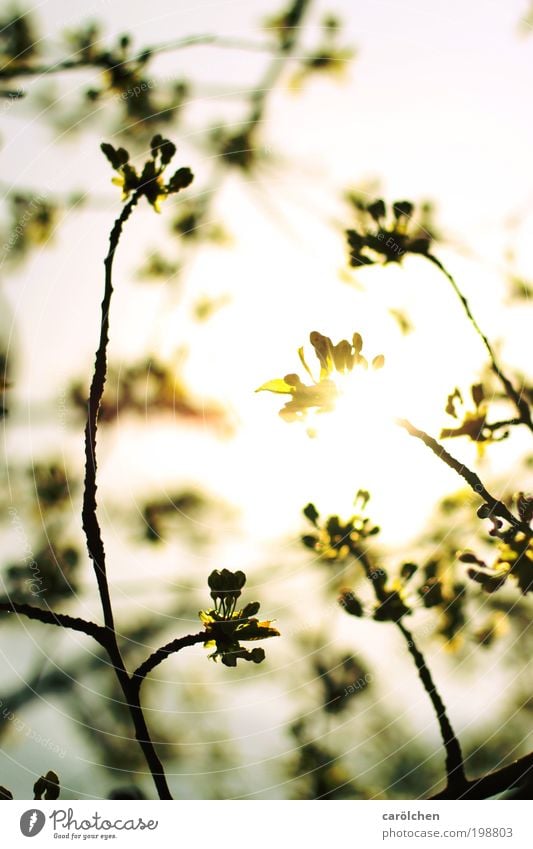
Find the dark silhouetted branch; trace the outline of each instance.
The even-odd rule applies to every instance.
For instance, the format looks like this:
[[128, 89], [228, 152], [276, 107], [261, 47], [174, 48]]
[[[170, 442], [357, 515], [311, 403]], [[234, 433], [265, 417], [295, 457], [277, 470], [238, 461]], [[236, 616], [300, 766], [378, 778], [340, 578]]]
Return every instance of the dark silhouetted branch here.
[[193, 635], [188, 635], [184, 637], [175, 639], [159, 649], [151, 655], [137, 668], [133, 674], [132, 679], [139, 689], [147, 674], [172, 654], [178, 652], [183, 648], [197, 644], [206, 640], [205, 630], [201, 632]]
[[519, 798], [526, 799], [531, 799], [531, 791], [533, 787], [533, 751], [511, 764], [489, 773], [482, 777], [466, 781], [466, 787], [458, 792], [453, 788], [448, 787], [439, 793], [431, 797], [431, 799], [483, 800], [501, 794], [514, 788], [518, 790]]
[[105, 268], [105, 283], [104, 294], [101, 306], [101, 325], [99, 346], [96, 353], [94, 371], [89, 394], [87, 419], [85, 431], [85, 474], [82, 516], [82, 521], [86, 539], [88, 552], [93, 562], [106, 625], [112, 632], [114, 628], [113, 615], [106, 572], [105, 553], [97, 512], [96, 493], [97, 489], [96, 478], [97, 471], [96, 448], [97, 418], [106, 380], [107, 370], [107, 347], [109, 339], [109, 311], [113, 291], [112, 276], [113, 261], [123, 228], [140, 196], [137, 191], [132, 196], [115, 222], [109, 238], [109, 249], [104, 262]]
[[411, 435], [421, 440], [440, 459], [466, 481], [474, 492], [488, 504], [493, 515], [503, 519], [511, 525], [522, 530], [529, 535], [531, 531], [529, 527], [514, 516], [504, 503], [494, 497], [486, 488], [477, 474], [455, 458], [436, 440], [424, 431], [417, 428], [405, 419], [398, 419], [397, 424], [403, 428]]
[[280, 48], [276, 43], [229, 36], [225, 37], [212, 34], [200, 34], [147, 47], [137, 53], [114, 65], [109, 65], [104, 59], [97, 56], [92, 58], [71, 58], [59, 60], [54, 63], [35, 65], [17, 65], [11, 62], [0, 68], [0, 79], [15, 79], [21, 77], [49, 76], [61, 72], [73, 70], [82, 70], [90, 68], [110, 70], [114, 70], [124, 65], [141, 62], [154, 55], [197, 46], [210, 46], [219, 48], [271, 54], [280, 52]]
[[533, 432], [533, 423], [530, 406], [524, 394], [516, 389], [509, 378], [505, 374], [500, 366], [493, 348], [487, 337], [481, 329], [472, 312], [469, 304], [456, 282], [454, 278], [438, 258], [430, 253], [426, 253], [426, 258], [431, 262], [445, 275], [462, 304], [465, 312], [474, 329], [482, 341], [489, 355], [492, 369], [501, 382], [509, 399], [514, 403], [519, 413], [518, 423], [524, 423]]
[[466, 784], [463, 758], [460, 745], [447, 715], [445, 706], [440, 695], [437, 690], [423, 656], [417, 646], [411, 633], [401, 622], [396, 622], [397, 626], [404, 637], [409, 651], [417, 667], [420, 679], [432, 703], [438, 722], [446, 754], [447, 788], [453, 788], [453, 792], [459, 792]]
[[105, 639], [105, 629], [92, 622], [80, 618], [76, 618], [50, 610], [38, 608], [27, 604], [12, 602], [0, 602], [0, 612], [11, 613], [44, 623], [45, 624], [50, 624], [84, 633], [92, 637], [104, 646]]

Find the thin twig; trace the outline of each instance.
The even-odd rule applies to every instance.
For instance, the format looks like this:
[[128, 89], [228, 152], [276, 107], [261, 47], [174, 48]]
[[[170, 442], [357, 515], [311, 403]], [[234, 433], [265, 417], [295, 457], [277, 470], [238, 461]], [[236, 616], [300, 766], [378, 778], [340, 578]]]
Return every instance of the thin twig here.
[[494, 497], [486, 488], [477, 474], [455, 458], [436, 440], [424, 431], [417, 428], [405, 419], [396, 419], [397, 424], [403, 428], [411, 435], [421, 440], [433, 453], [467, 482], [473, 491], [489, 505], [492, 515], [500, 517], [516, 528], [525, 531], [528, 535], [532, 532], [529, 527], [513, 515], [504, 503]]
[[108, 252], [104, 261], [105, 271], [104, 295], [101, 306], [101, 325], [99, 345], [96, 353], [94, 371], [89, 395], [87, 421], [85, 431], [85, 452], [86, 460], [82, 517], [89, 555], [93, 561], [106, 627], [106, 639], [104, 645], [107, 650], [117, 678], [122, 690], [134, 725], [136, 738], [143, 752], [159, 795], [160, 799], [172, 799], [163, 766], [158, 756], [150, 736], [138, 695], [138, 689], [133, 683], [127, 671], [117, 640], [106, 569], [105, 552], [98, 518], [96, 497], [97, 485], [96, 438], [98, 413], [106, 381], [107, 367], [107, 349], [109, 333], [109, 312], [113, 290], [112, 275], [114, 257], [125, 224], [143, 192], [141, 185], [123, 208], [110, 233]]
[[482, 777], [466, 782], [466, 787], [458, 792], [455, 788], [446, 787], [445, 790], [429, 798], [436, 800], [455, 799], [462, 800], [466, 799], [477, 800], [487, 799], [516, 787], [522, 787], [519, 791], [519, 798], [530, 799], [533, 782], [533, 751], [509, 765], [489, 773]]
[[426, 253], [426, 258], [431, 262], [445, 275], [462, 304], [465, 312], [475, 331], [482, 341], [489, 355], [492, 370], [500, 380], [508, 397], [515, 405], [519, 413], [519, 422], [524, 424], [533, 432], [533, 423], [530, 406], [523, 393], [518, 391], [503, 371], [498, 361], [494, 350], [487, 336], [481, 329], [471, 310], [470, 306], [454, 278], [439, 259], [431, 253]]
[[99, 346], [96, 353], [94, 370], [89, 394], [87, 419], [85, 431], [85, 474], [82, 516], [83, 527], [86, 538], [88, 552], [93, 562], [103, 609], [105, 625], [114, 632], [114, 621], [106, 572], [105, 553], [101, 532], [96, 510], [96, 475], [97, 471], [96, 448], [97, 418], [106, 380], [107, 370], [107, 351], [109, 328], [109, 310], [113, 291], [112, 278], [112, 269], [115, 252], [118, 245], [124, 224], [128, 219], [140, 196], [137, 191], [123, 208], [112, 229], [109, 240], [109, 249], [104, 262], [105, 268], [105, 286], [101, 309], [101, 325]]
[[105, 629], [95, 623], [79, 618], [72, 617], [68, 615], [55, 612], [49, 609], [42, 609], [28, 604], [12, 602], [0, 602], [0, 612], [11, 613], [31, 619], [39, 621], [45, 624], [50, 624], [84, 633], [92, 637], [103, 645], [105, 638]]
[[188, 635], [174, 640], [163, 646], [149, 656], [135, 671], [132, 676], [133, 682], [139, 689], [142, 684], [147, 674], [172, 654], [178, 652], [183, 648], [197, 644], [206, 640], [205, 630], [193, 635]]
[[166, 52], [198, 46], [210, 46], [220, 48], [274, 54], [280, 53], [280, 48], [277, 44], [265, 41], [261, 42], [237, 37], [224, 37], [206, 34], [201, 34], [147, 47], [137, 53], [113, 65], [109, 65], [102, 56], [96, 56], [92, 58], [72, 58], [60, 60], [52, 64], [30, 65], [16, 65], [11, 62], [0, 68], [0, 79], [10, 79], [19, 77], [40, 76], [45, 76], [69, 70], [77, 70], [91, 68], [114, 70], [127, 64], [144, 62], [149, 57]]
[[515, 417], [505, 420], [498, 421], [491, 423], [485, 423], [483, 428], [492, 432], [494, 432], [503, 428], [515, 426], [523, 423], [523, 419]]
[[411, 633], [399, 620], [396, 624], [406, 641], [408, 649], [417, 667], [420, 679], [432, 703], [439, 725], [446, 755], [447, 788], [454, 788], [454, 792], [460, 791], [466, 784], [463, 758], [460, 745], [447, 714], [445, 706], [440, 695], [437, 690], [428, 667], [421, 652], [418, 648]]

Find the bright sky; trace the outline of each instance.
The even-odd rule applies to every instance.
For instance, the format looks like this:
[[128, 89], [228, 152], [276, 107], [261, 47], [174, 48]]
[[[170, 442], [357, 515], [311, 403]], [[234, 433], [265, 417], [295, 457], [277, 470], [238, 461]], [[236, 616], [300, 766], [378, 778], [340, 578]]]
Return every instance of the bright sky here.
[[[164, 354], [190, 343], [187, 377], [199, 393], [226, 403], [239, 423], [237, 437], [229, 442], [159, 422], [148, 435], [127, 424], [102, 441], [105, 464], [102, 480], [104, 505], [120, 492], [124, 509], [135, 509], [143, 484], [174, 491], [177, 481], [194, 481], [236, 504], [242, 512], [242, 531], [220, 542], [218, 565], [233, 568], [262, 563], [265, 552], [293, 552], [301, 526], [300, 510], [312, 498], [322, 510], [349, 510], [357, 488], [372, 490], [372, 515], [382, 524], [387, 542], [405, 542], [422, 528], [438, 496], [455, 488], [458, 481], [422, 447], [388, 423], [394, 415], [406, 415], [436, 435], [443, 424], [445, 397], [457, 384], [467, 391], [486, 359], [445, 279], [421, 260], [409, 259], [404, 267], [351, 273], [352, 286], [341, 278], [347, 262], [341, 227], [351, 222], [338, 200], [343, 190], [378, 178], [387, 199], [435, 199], [440, 229], [461, 249], [439, 251], [461, 283], [490, 338], [502, 342], [502, 359], [525, 370], [531, 360], [531, 307], [504, 308], [505, 286], [500, 272], [509, 216], [521, 214], [517, 261], [522, 275], [532, 275], [533, 255], [529, 234], [533, 223], [532, 112], [533, 39], [518, 30], [527, 3], [452, 0], [446, 3], [333, 0], [316, 8], [339, 13], [347, 25], [343, 40], [356, 45], [359, 54], [344, 82], [316, 78], [296, 97], [285, 84], [272, 99], [264, 138], [274, 160], [247, 184], [228, 179], [215, 208], [234, 238], [232, 249], [205, 248], [193, 263], [180, 296], [167, 284], [144, 286], [133, 279], [144, 250], [158, 243], [165, 248], [165, 207], [160, 218], [141, 210], [126, 231], [118, 259], [112, 329], [114, 362], [125, 363], [149, 345]], [[107, 232], [118, 201], [109, 182], [109, 169], [99, 151], [100, 129], [59, 142], [55, 131], [32, 122], [22, 107], [3, 116], [1, 179], [60, 193], [74, 187], [109, 198], [110, 209], [68, 215], [52, 248], [37, 252], [20, 273], [5, 281], [5, 298], [21, 366], [19, 392], [28, 399], [28, 427], [14, 429], [12, 449], [40, 456], [44, 445], [79, 458], [80, 443], [58, 425], [35, 429], [36, 399], [62, 392], [73, 375], [88, 370], [95, 344]], [[385, 353], [387, 364], [378, 385], [354, 396], [351, 416], [332, 422], [316, 441], [278, 419], [279, 397], [253, 394], [262, 382], [300, 369], [296, 352], [315, 328], [337, 340], [361, 332], [368, 356]], [[257, 37], [257, 24], [274, 8], [269, 1], [193, 2], [99, 2], [84, 7], [61, 0], [48, 0], [35, 7], [49, 36], [90, 17], [106, 21], [109, 33], [132, 32], [138, 47], [201, 32]], [[248, 88], [261, 72], [264, 57], [201, 47], [161, 57], [154, 66], [160, 74], [191, 74], [205, 82]], [[228, 101], [196, 103], [178, 141], [182, 164], [192, 163], [198, 179], [190, 191], [200, 190], [211, 164], [208, 151], [192, 151], [191, 143], [205, 118], [225, 117]], [[110, 550], [140, 559], [116, 558], [117, 596], [133, 571], [142, 573], [144, 553], [125, 545], [109, 517]], [[519, 434], [514, 445], [494, 447], [483, 472], [502, 475], [513, 489], [513, 464], [526, 446]], [[203, 294], [229, 296], [230, 302], [202, 327], [191, 326], [188, 309]], [[416, 329], [412, 337], [402, 337], [387, 308], [406, 308]], [[88, 78], [65, 75], [62, 90], [67, 101]], [[457, 441], [453, 447], [458, 457], [474, 463], [475, 451]], [[161, 559], [161, 574], [173, 575], [176, 564]]]

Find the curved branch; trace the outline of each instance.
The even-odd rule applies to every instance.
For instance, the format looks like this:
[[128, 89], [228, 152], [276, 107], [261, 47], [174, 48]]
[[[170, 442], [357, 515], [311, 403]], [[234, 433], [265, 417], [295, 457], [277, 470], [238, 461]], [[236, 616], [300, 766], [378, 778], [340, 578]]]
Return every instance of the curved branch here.
[[87, 420], [85, 430], [85, 475], [82, 514], [82, 522], [89, 555], [93, 561], [106, 627], [114, 632], [114, 621], [107, 579], [104, 546], [96, 511], [97, 471], [96, 448], [97, 417], [105, 385], [107, 372], [107, 347], [109, 339], [109, 311], [113, 291], [112, 276], [113, 259], [121, 236], [123, 227], [140, 197], [139, 192], [135, 192], [116, 220], [109, 237], [109, 250], [104, 261], [105, 269], [105, 283], [104, 294], [101, 306], [101, 325], [99, 346], [96, 352], [94, 370], [89, 395]]
[[422, 654], [418, 648], [410, 631], [399, 621], [396, 624], [406, 641], [408, 649], [417, 667], [420, 679], [432, 703], [438, 721], [446, 755], [447, 791], [455, 793], [462, 792], [467, 782], [464, 769], [464, 763], [460, 745], [447, 715], [445, 706], [440, 695], [437, 690], [428, 667]]
[[139, 689], [147, 674], [172, 654], [178, 652], [183, 648], [197, 644], [206, 640], [205, 630], [196, 634], [178, 638], [163, 646], [149, 656], [135, 671], [132, 676], [132, 681]]
[[95, 623], [80, 618], [76, 618], [50, 610], [41, 609], [28, 604], [12, 602], [0, 602], [0, 612], [13, 613], [17, 615], [42, 622], [44, 624], [50, 624], [84, 633], [92, 637], [102, 645], [105, 645], [106, 637], [106, 633], [105, 629]]
[[479, 800], [486, 799], [521, 785], [520, 798], [531, 799], [531, 790], [533, 782], [533, 752], [530, 753], [509, 765], [489, 773], [481, 778], [467, 781], [465, 789], [457, 793], [450, 787], [431, 797], [431, 799], [466, 799]]
[[494, 350], [488, 338], [481, 329], [472, 312], [469, 304], [453, 277], [440, 260], [434, 254], [426, 253], [426, 258], [431, 262], [445, 275], [462, 304], [465, 312], [475, 331], [482, 341], [489, 355], [492, 369], [501, 382], [509, 399], [515, 404], [519, 414], [519, 423], [523, 423], [533, 431], [533, 423], [529, 403], [522, 393], [516, 390], [513, 384], [503, 371], [498, 361]]
[[500, 517], [516, 528], [524, 531], [528, 536], [532, 533], [528, 525], [522, 522], [513, 515], [504, 503], [494, 497], [486, 488], [477, 474], [456, 459], [436, 440], [424, 431], [415, 427], [406, 419], [397, 419], [396, 423], [403, 428], [411, 435], [421, 440], [440, 459], [453, 470], [457, 472], [469, 485], [474, 492], [490, 506], [492, 515]]

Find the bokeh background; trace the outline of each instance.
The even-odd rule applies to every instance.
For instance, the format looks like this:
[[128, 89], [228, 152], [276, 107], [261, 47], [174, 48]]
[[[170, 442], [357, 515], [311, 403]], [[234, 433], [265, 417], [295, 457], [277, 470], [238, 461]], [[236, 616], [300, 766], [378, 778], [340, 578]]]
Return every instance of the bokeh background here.
[[[176, 3], [102, 2], [80, 6], [57, 0], [4, 9], [0, 29], [3, 69], [22, 64], [49, 69], [62, 60], [87, 57], [87, 66], [2, 79], [0, 185], [1, 339], [8, 390], [3, 428], [2, 514], [2, 596], [27, 600], [34, 561], [46, 601], [56, 608], [99, 620], [99, 601], [81, 530], [84, 404], [97, 340], [107, 238], [121, 200], [99, 143], [123, 144], [141, 164], [156, 131], [178, 144], [178, 160], [196, 174], [191, 188], [164, 203], [159, 217], [145, 204], [128, 224], [116, 258], [110, 353], [111, 373], [99, 435], [99, 509], [117, 618], [131, 664], [174, 636], [198, 630], [197, 611], [209, 604], [206, 577], [215, 568], [243, 569], [248, 577], [246, 600], [258, 599], [283, 636], [267, 643], [264, 664], [228, 669], [207, 660], [204, 647], [192, 647], [158, 667], [146, 688], [147, 714], [176, 795], [187, 798], [415, 798], [437, 790], [443, 777], [438, 728], [415, 671], [392, 626], [349, 618], [334, 603], [340, 585], [357, 578], [302, 547], [303, 507], [311, 500], [323, 514], [350, 515], [358, 488], [371, 491], [368, 513], [381, 528], [379, 551], [392, 573], [403, 561], [438, 562], [450, 582], [466, 582], [458, 548], [489, 545], [458, 478], [393, 423], [404, 415], [433, 434], [449, 424], [444, 409], [449, 392], [487, 378], [486, 354], [443, 275], [418, 256], [384, 268], [350, 269], [343, 231], [355, 220], [352, 198], [412, 199], [424, 210], [424, 225], [511, 373], [524, 376], [530, 362], [533, 198], [531, 91], [533, 40], [524, 0], [508, 2], [309, 2], [292, 49], [280, 58], [280, 8], [270, 0]], [[64, 798], [100, 797], [131, 783], [150, 796], [151, 785], [105, 662], [87, 638], [4, 616], [0, 625], [0, 782], [27, 799], [36, 776], [53, 768], [61, 777]], [[476, 775], [531, 749], [530, 650], [527, 602], [512, 585], [493, 597], [469, 583], [464, 619], [450, 640], [445, 613], [418, 608], [411, 620]], [[387, 365], [376, 381], [359, 386], [349, 410], [329, 417], [315, 438], [279, 419], [277, 398], [254, 391], [268, 379], [299, 370], [297, 351], [315, 329], [337, 340], [361, 332], [369, 356], [384, 353]], [[509, 439], [480, 454], [468, 440], [454, 440], [453, 451], [503, 495], [528, 488], [533, 461], [527, 432], [517, 428]], [[122, 78], [96, 67], [104, 49], [125, 57]], [[156, 47], [138, 66], [127, 58]], [[331, 698], [359, 682], [349, 697]]]

